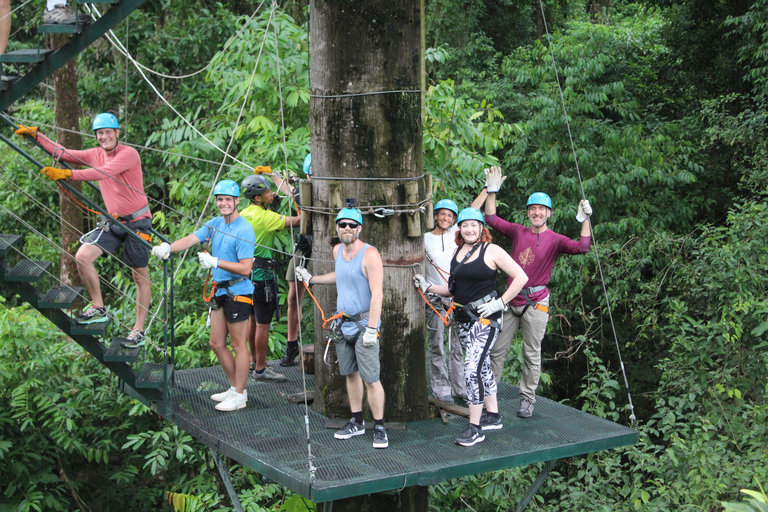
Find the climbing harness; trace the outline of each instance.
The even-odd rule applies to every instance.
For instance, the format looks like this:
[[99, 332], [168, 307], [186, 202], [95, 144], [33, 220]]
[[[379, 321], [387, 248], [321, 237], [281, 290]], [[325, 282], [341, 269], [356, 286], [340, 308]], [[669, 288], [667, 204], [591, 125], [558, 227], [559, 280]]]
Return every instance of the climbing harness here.
[[515, 313], [510, 309], [513, 315], [517, 316], [519, 318], [523, 317], [523, 316], [529, 308], [531, 308], [547, 313], [549, 312], [549, 307], [539, 303], [535, 303], [530, 299], [530, 295], [546, 289], [545, 285], [532, 287], [524, 288], [520, 291], [518, 295], [523, 297], [527, 303], [519, 315]]

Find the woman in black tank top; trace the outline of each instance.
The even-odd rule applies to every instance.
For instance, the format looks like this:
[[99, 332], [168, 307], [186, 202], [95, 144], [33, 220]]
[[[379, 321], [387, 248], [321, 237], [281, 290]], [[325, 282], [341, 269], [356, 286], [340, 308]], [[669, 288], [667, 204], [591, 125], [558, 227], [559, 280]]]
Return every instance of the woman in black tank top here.
[[[496, 397], [497, 388], [490, 362], [490, 350], [496, 340], [500, 327], [501, 314], [507, 304], [525, 286], [528, 277], [506, 251], [491, 242], [491, 236], [484, 224], [483, 216], [478, 209], [466, 208], [460, 214], [458, 220], [459, 230], [456, 235], [457, 249], [451, 262], [449, 285], [428, 285], [422, 275], [417, 275], [413, 282], [423, 291], [453, 296], [457, 307], [456, 318], [459, 330], [459, 340], [465, 352], [464, 369], [468, 403], [470, 411], [470, 425], [454, 442], [464, 446], [471, 446], [485, 440], [483, 431], [499, 429], [503, 426]], [[497, 297], [495, 282], [497, 270], [502, 270], [514, 280], [501, 297]], [[482, 415], [484, 406], [488, 414]]]

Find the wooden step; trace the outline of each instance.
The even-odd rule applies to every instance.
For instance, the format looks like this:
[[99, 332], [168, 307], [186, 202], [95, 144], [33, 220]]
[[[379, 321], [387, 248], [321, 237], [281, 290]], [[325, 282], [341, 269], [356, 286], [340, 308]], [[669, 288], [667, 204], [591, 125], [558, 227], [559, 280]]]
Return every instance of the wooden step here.
[[5, 257], [10, 249], [15, 246], [18, 246], [22, 238], [20, 235], [10, 234], [0, 234], [0, 257]]
[[126, 362], [131, 363], [137, 361], [138, 358], [143, 347], [129, 348], [124, 347], [123, 344], [128, 344], [133, 343], [124, 337], [115, 337], [112, 341], [110, 345], [104, 354], [104, 361], [119, 362]]
[[50, 289], [38, 302], [38, 309], [71, 309], [83, 288], [81, 287], [59, 286]]
[[[146, 363], [142, 368], [136, 380], [135, 385], [136, 389], [143, 388], [161, 389], [163, 386], [163, 363]], [[173, 376], [174, 366], [172, 363], [167, 365], [168, 384], [171, 385]]]
[[22, 49], [3, 54], [0, 58], [3, 63], [38, 63], [43, 61], [47, 56], [54, 51], [50, 49]]
[[6, 272], [5, 280], [11, 282], [39, 282], [51, 266], [51, 261], [36, 261], [24, 259], [16, 264], [13, 268]]

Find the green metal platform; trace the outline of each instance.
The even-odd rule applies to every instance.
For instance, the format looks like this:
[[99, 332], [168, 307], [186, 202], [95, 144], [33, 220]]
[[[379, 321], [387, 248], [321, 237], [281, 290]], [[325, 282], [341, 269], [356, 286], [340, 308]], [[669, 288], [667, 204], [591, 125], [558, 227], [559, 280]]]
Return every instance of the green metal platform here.
[[[333, 438], [333, 430], [324, 429], [327, 418], [309, 409], [310, 438], [315, 475], [310, 479], [304, 406], [288, 402], [288, 395], [301, 391], [302, 379], [299, 367], [279, 368], [289, 379], [284, 383], [247, 382], [248, 401], [247, 408], [232, 412], [216, 411], [209, 395], [226, 389], [228, 384], [220, 367], [175, 371], [174, 387], [169, 389], [169, 400], [174, 422], [204, 444], [317, 503], [418, 485], [429, 485], [453, 478], [525, 465], [635, 444], [639, 439], [636, 431], [543, 398], [537, 398], [535, 415], [528, 419], [516, 418], [520, 400], [517, 387], [501, 384], [498, 396], [500, 410], [504, 420], [504, 429], [486, 432], [486, 441], [469, 448], [454, 445], [454, 439], [466, 428], [467, 418], [452, 417], [447, 425], [439, 419], [411, 422], [402, 430], [389, 430], [389, 448], [380, 451], [372, 448], [372, 433], [342, 441]], [[307, 375], [307, 388], [314, 389], [313, 376]]]

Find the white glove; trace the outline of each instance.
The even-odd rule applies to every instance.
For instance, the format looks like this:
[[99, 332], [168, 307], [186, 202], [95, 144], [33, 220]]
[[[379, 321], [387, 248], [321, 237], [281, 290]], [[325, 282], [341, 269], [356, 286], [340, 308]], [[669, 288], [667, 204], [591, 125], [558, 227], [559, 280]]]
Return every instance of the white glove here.
[[506, 176], [503, 176], [500, 167], [494, 166], [489, 169], [485, 169], [486, 177], [486, 184], [488, 193], [497, 193], [499, 190], [502, 184], [506, 179]]
[[308, 272], [306, 268], [299, 266], [295, 266], [295, 275], [297, 280], [305, 283], [309, 285], [311, 280], [313, 276]]
[[378, 341], [379, 335], [378, 329], [369, 326], [367, 327], [362, 340], [364, 347], [369, 348], [375, 346]]
[[167, 260], [171, 252], [171, 245], [165, 242], [163, 242], [158, 246], [152, 247], [152, 255], [162, 260]]
[[424, 276], [420, 274], [416, 274], [414, 277], [414, 287], [421, 289], [422, 293], [427, 293], [427, 291], [431, 285], [427, 282]]
[[578, 222], [582, 223], [589, 218], [592, 214], [592, 209], [590, 205], [588, 200], [581, 200], [578, 206], [578, 210], [576, 218]]
[[479, 306], [477, 310], [481, 317], [486, 318], [495, 313], [506, 309], [506, 305], [500, 297], [494, 299]]
[[200, 265], [205, 269], [218, 268], [219, 262], [219, 258], [213, 256], [206, 252], [199, 252], [198, 255]]

